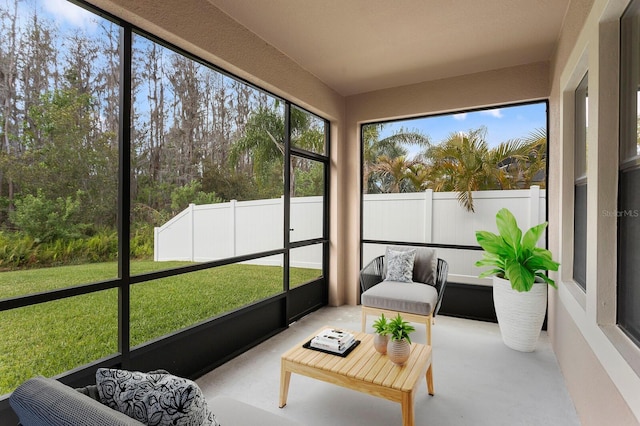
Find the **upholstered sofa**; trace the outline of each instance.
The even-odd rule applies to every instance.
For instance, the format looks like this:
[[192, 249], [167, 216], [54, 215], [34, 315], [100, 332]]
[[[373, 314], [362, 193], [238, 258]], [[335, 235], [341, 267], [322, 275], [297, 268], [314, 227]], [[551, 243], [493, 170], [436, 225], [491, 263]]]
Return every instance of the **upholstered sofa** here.
[[[139, 426], [145, 424], [114, 409], [100, 402], [98, 393], [94, 385], [79, 389], [69, 387], [56, 380], [42, 377], [36, 377], [26, 381], [13, 392], [9, 400], [12, 407], [16, 413], [22, 426], [84, 425], [89, 426]], [[292, 421], [261, 409], [225, 396], [219, 396], [206, 401], [212, 420], [201, 424], [228, 426], [238, 425], [285, 426], [298, 424]], [[187, 419], [181, 419], [175, 424], [182, 425], [199, 424]]]

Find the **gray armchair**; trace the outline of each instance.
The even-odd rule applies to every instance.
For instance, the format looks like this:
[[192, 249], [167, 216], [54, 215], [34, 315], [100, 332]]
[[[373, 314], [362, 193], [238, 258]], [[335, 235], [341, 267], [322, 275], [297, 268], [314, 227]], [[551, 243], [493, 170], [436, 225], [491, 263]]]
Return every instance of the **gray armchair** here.
[[387, 251], [406, 251], [415, 249], [415, 255], [410, 282], [403, 282], [395, 281], [388, 273], [385, 261], [386, 255], [378, 256], [361, 270], [360, 275], [362, 314], [362, 330], [365, 331], [367, 316], [372, 315], [378, 316], [383, 313], [388, 317], [393, 318], [399, 313], [407, 321], [422, 323], [426, 325], [427, 344], [431, 346], [431, 326], [433, 319], [439, 311], [447, 281], [448, 267], [447, 261], [437, 258], [435, 249], [421, 247], [399, 246], [387, 247]]

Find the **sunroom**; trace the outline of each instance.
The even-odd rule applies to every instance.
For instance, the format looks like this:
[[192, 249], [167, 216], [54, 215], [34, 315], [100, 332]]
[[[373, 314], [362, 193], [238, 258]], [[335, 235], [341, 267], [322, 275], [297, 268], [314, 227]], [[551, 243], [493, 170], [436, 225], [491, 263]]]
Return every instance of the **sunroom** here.
[[[541, 103], [546, 109], [547, 167], [543, 201], [538, 205], [549, 222], [546, 243], [562, 266], [552, 275], [559, 289], [549, 289], [546, 334], [581, 424], [638, 424], [640, 420], [640, 320], [638, 167], [640, 155], [638, 128], [640, 0], [393, 2], [350, 0], [346, 2], [202, 0], [166, 2], [147, 0], [35, 1], [3, 3], [2, 54], [3, 145], [0, 182], [3, 228], [1, 246], [15, 250], [9, 258], [32, 275], [0, 283], [0, 323], [4, 324], [2, 343], [3, 394], [23, 380], [10, 365], [44, 353], [54, 360], [71, 358], [72, 367], [33, 367], [30, 375], [51, 375], [75, 387], [91, 382], [97, 366], [146, 371], [162, 368], [197, 379], [262, 343], [268, 343], [295, 322], [329, 309], [356, 309], [360, 301], [359, 270], [387, 244], [411, 244], [437, 248], [443, 257], [474, 257], [478, 247], [433, 239], [366, 234], [363, 189], [363, 134], [367, 125]], [[453, 270], [440, 315], [493, 321], [491, 287]], [[82, 248], [44, 243], [81, 233], [99, 259], [85, 254], [78, 266], [64, 263]], [[0, 401], [0, 424], [15, 422], [6, 394]], [[6, 236], [37, 222], [36, 238], [10, 239]], [[254, 130], [263, 135], [232, 146], [221, 142]], [[155, 248], [162, 224], [177, 242]], [[66, 226], [71, 215], [84, 216], [91, 229]], [[314, 198], [316, 218], [296, 198]], [[310, 216], [316, 221], [303, 233], [297, 222]], [[218, 166], [231, 157], [237, 164], [232, 172]], [[100, 321], [100, 337], [91, 335], [92, 321]], [[276, 234], [275, 242], [257, 237], [268, 231]], [[85, 346], [95, 346], [90, 358], [80, 354]], [[189, 229], [206, 213], [205, 225]], [[101, 269], [83, 270], [87, 264], [106, 265]], [[60, 264], [71, 269], [50, 275]], [[1, 274], [16, 272], [8, 263]], [[20, 326], [8, 327], [18, 317]]]

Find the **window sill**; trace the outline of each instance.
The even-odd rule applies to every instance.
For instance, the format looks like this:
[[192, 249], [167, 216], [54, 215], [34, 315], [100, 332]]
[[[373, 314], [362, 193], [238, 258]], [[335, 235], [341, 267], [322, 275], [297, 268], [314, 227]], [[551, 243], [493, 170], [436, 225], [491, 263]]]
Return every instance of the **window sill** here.
[[640, 377], [640, 348], [633, 343], [617, 325], [601, 325], [600, 327], [602, 331], [616, 349], [636, 374]]
[[586, 294], [585, 290], [574, 281], [570, 280], [571, 281], [565, 281], [563, 282], [566, 288], [573, 297], [578, 303], [581, 307], [583, 311], [586, 311]]

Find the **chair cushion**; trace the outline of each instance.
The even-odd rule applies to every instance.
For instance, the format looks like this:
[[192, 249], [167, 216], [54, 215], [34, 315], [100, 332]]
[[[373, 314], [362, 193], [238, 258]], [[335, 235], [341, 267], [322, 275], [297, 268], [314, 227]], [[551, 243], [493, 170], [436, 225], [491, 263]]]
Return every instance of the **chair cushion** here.
[[[413, 268], [413, 277], [411, 281], [435, 285], [437, 274], [437, 252], [434, 248], [424, 247], [398, 246], [390, 246], [387, 248], [397, 251], [402, 251], [415, 250], [415, 254]], [[383, 278], [387, 276], [387, 263], [385, 258], [385, 263], [383, 267]]]
[[410, 283], [387, 281], [383, 281], [362, 293], [361, 301], [364, 306], [374, 307], [384, 309], [421, 315], [429, 315], [435, 307], [437, 300], [437, 292], [433, 286], [423, 284], [414, 282]]
[[81, 425], [104, 426], [128, 426], [141, 425], [143, 424], [119, 412], [114, 410], [87, 396], [53, 379], [41, 377], [35, 377], [24, 382], [14, 391], [9, 399], [11, 406], [17, 415], [21, 424], [28, 426], [56, 426]]
[[388, 247], [387, 247], [385, 256], [386, 274], [383, 280], [406, 282], [412, 282], [415, 255], [416, 251], [415, 249], [409, 250], [394, 250]]

